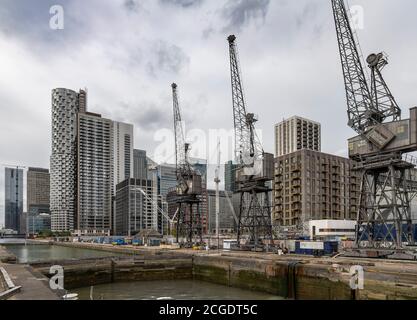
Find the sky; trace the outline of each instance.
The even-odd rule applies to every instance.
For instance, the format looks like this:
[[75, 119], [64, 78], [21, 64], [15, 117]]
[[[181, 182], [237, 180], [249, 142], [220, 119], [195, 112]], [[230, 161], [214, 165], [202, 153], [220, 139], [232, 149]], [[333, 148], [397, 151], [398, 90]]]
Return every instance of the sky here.
[[[173, 127], [171, 83], [176, 82], [179, 86], [181, 110], [189, 133], [195, 155], [199, 157], [203, 142], [194, 138], [215, 130], [233, 130], [233, 124], [227, 36], [234, 33], [237, 37], [241, 69], [248, 111], [257, 114], [259, 118], [257, 125], [265, 151], [274, 153], [274, 124], [297, 114], [322, 123], [322, 151], [347, 157], [347, 139], [355, 134], [347, 125], [345, 95], [330, 0], [95, 0], [0, 0], [0, 164], [42, 167], [48, 168], [51, 144], [51, 89], [63, 87], [75, 90], [88, 87], [88, 109], [106, 118], [135, 124], [135, 147], [147, 150], [150, 156], [160, 161], [161, 137]], [[385, 78], [407, 117], [409, 108], [416, 105], [417, 65], [414, 61], [417, 50], [416, 0], [349, 0], [349, 5], [363, 8], [363, 25], [358, 32], [363, 54], [385, 51], [390, 57], [390, 65], [384, 70]], [[49, 13], [53, 5], [63, 6], [64, 29], [51, 29], [50, 22], [56, 12]], [[0, 226], [4, 210], [4, 167], [0, 171]], [[222, 141], [222, 163], [231, 158], [230, 143]], [[216, 154], [217, 139], [210, 139], [207, 143], [210, 147], [207, 158]], [[164, 142], [174, 153], [173, 144]], [[214, 179], [211, 168], [209, 182]]]

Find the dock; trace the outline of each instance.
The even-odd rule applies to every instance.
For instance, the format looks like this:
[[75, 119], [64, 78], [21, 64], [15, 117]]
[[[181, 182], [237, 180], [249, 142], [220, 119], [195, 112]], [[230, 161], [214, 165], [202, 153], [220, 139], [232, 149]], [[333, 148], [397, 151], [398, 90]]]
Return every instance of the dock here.
[[52, 291], [49, 287], [49, 279], [28, 265], [16, 264], [17, 260], [15, 256], [7, 252], [7, 251], [4, 247], [0, 246], [0, 300], [60, 300], [57, 294]]
[[[280, 255], [269, 253], [239, 252], [213, 250], [209, 251], [152, 247], [115, 246], [89, 243], [54, 243], [54, 245], [67, 247], [114, 252], [115, 256], [109, 257], [36, 262], [26, 265], [1, 262], [0, 266], [5, 269], [16, 287], [20, 287], [20, 291], [15, 293], [11, 299], [20, 300], [59, 300], [58, 295], [48, 288], [49, 269], [53, 265], [61, 265], [64, 270], [65, 289], [69, 290], [96, 285], [130, 281], [177, 280], [199, 280], [226, 286], [272, 294], [289, 299], [304, 300], [417, 300], [417, 262], [407, 261], [337, 257], [317, 257], [297, 255]], [[352, 278], [351, 271], [352, 266], [360, 266], [364, 272], [364, 289], [352, 288], [351, 283]], [[14, 260], [8, 253], [0, 247], [0, 256], [7, 260]]]

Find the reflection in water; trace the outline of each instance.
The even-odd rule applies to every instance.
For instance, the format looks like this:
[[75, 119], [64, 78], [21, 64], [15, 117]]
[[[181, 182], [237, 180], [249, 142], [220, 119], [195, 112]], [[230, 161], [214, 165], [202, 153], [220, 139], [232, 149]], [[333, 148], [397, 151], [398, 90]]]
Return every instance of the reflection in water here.
[[[151, 281], [135, 282], [117, 283], [93, 286], [93, 298], [96, 300], [104, 299], [102, 300], [282, 300], [283, 298], [269, 294], [249, 291], [199, 281], [185, 280], [175, 280], [171, 281]], [[80, 300], [90, 300], [91, 287], [77, 289], [72, 291], [78, 293]]]
[[97, 258], [113, 256], [119, 256], [115, 253], [86, 249], [75, 248], [71, 248], [49, 245], [6, 245], [7, 250], [15, 255], [20, 263], [30, 263], [40, 261], [58, 260], [69, 259], [67, 260], [76, 259]]

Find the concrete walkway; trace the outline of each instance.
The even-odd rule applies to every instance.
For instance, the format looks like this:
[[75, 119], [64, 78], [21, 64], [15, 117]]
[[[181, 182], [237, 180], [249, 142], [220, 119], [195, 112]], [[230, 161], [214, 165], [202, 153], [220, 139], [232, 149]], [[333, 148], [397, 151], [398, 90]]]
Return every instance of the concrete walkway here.
[[[44, 276], [36, 271], [31, 266], [19, 264], [14, 264], [17, 260], [15, 256], [7, 251], [4, 247], [0, 246], [0, 267], [4, 268], [8, 276], [15, 286], [16, 287], [21, 287], [19, 291], [15, 292], [8, 300], [59, 300], [59, 298], [53, 291], [49, 289], [49, 280]], [[4, 283], [4, 279], [0, 279], [0, 292], [9, 290]], [[0, 277], [3, 278], [3, 277], [0, 273]]]
[[10, 298], [8, 300], [59, 300], [59, 298], [53, 291], [48, 288], [49, 280], [45, 277], [39, 273], [36, 273], [30, 266], [22, 265], [3, 264], [2, 267], [6, 270], [9, 275], [15, 286], [21, 286], [21, 290]]

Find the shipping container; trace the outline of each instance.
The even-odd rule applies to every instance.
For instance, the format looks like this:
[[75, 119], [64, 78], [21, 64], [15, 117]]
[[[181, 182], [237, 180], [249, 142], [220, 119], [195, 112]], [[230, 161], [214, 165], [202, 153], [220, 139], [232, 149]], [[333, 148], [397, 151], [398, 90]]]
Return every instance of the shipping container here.
[[159, 239], [148, 239], [148, 246], [153, 247], [157, 247], [161, 245], [161, 240]]
[[330, 241], [319, 242], [317, 241], [296, 241], [296, 248], [295, 252], [296, 254], [305, 255], [333, 255], [333, 254], [338, 252], [338, 242]]

